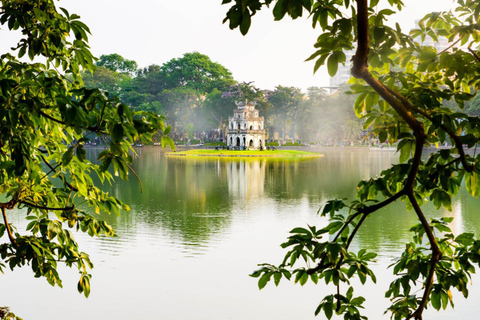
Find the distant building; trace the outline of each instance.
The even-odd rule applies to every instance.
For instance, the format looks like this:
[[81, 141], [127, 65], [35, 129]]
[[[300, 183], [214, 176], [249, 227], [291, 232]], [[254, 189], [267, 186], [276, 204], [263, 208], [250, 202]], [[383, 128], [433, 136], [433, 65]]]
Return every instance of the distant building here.
[[336, 74], [335, 76], [330, 78], [330, 89], [334, 88], [338, 88], [341, 84], [347, 83], [351, 76], [352, 61], [352, 57], [353, 57], [356, 51], [356, 49], [351, 49], [353, 50], [345, 50], [344, 52], [346, 56], [346, 58], [345, 65], [341, 64], [338, 65], [338, 69]]
[[260, 149], [260, 147], [265, 148], [265, 138], [264, 117], [259, 117], [259, 111], [255, 109], [255, 105], [251, 103], [238, 102], [237, 105], [237, 110], [234, 110], [234, 116], [229, 118], [229, 122], [227, 134], [227, 145], [231, 147], [247, 147], [250, 149]]
[[[345, 50], [346, 60], [345, 65], [341, 64], [338, 65], [338, 70], [335, 76], [330, 78], [330, 85], [327, 89], [333, 90], [338, 87], [342, 84], [347, 83], [351, 76], [352, 58], [357, 50], [355, 49], [351, 50]], [[444, 36], [438, 36], [438, 41], [434, 41], [430, 36], [426, 36], [425, 41], [421, 42], [419, 37], [413, 39], [417, 41], [423, 46], [432, 46], [436, 48], [437, 52], [440, 52], [448, 48], [449, 44], [448, 39]], [[415, 20], [415, 28], [419, 28], [419, 20]]]

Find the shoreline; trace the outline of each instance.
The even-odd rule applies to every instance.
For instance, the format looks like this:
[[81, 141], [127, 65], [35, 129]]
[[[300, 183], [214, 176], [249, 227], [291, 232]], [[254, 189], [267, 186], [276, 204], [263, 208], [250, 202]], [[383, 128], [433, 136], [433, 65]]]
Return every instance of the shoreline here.
[[177, 157], [224, 157], [226, 158], [231, 157], [254, 158], [313, 158], [322, 157], [323, 154], [316, 152], [301, 150], [288, 150], [286, 149], [273, 151], [269, 150], [265, 150], [261, 151], [257, 150], [224, 150], [202, 149], [198, 149], [193, 149], [174, 152], [166, 152], [166, 156]]

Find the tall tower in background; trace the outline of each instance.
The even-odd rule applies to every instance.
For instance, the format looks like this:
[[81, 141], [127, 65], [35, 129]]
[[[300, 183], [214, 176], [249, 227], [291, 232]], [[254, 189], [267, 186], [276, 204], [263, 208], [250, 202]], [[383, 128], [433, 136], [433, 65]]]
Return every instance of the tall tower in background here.
[[346, 56], [346, 60], [345, 65], [339, 64], [338, 68], [337, 73], [335, 76], [330, 78], [330, 89], [338, 88], [341, 84], [345, 83], [349, 80], [351, 76], [352, 58], [356, 51], [356, 49], [351, 49], [353, 50], [348, 50], [344, 51], [344, 52]]
[[[343, 51], [346, 56], [346, 60], [345, 65], [339, 64], [337, 74], [333, 77], [330, 78], [330, 89], [334, 90], [342, 84], [346, 83], [350, 79], [351, 75], [350, 71], [352, 66], [352, 58], [355, 53], [356, 49]], [[448, 40], [445, 36], [438, 36], [438, 41], [434, 41], [430, 36], [426, 36], [425, 40], [422, 43], [420, 37], [414, 38], [414, 40], [418, 42], [423, 46], [432, 46], [436, 48], [437, 52], [440, 52], [448, 48], [449, 45]], [[415, 20], [415, 28], [419, 28], [419, 20]]]

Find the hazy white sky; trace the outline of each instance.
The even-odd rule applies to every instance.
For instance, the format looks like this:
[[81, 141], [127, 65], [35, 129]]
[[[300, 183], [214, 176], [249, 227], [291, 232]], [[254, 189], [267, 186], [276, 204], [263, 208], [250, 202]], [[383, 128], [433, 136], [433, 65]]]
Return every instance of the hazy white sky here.
[[[180, 57], [187, 52], [197, 51], [207, 55], [214, 61], [227, 67], [237, 81], [253, 81], [256, 86], [266, 89], [273, 89], [276, 85], [295, 86], [304, 89], [311, 86], [325, 86], [329, 84], [329, 78], [324, 67], [313, 76], [313, 62], [303, 62], [314, 50], [313, 45], [321, 30], [312, 29], [310, 21], [302, 19], [275, 22], [269, 9], [262, 11], [254, 17], [250, 31], [244, 38], [238, 30], [230, 30], [222, 21], [229, 6], [221, 4], [221, 0], [142, 0], [138, 1], [112, 0], [59, 0], [58, 5], [65, 8], [71, 13], [78, 13], [91, 30], [90, 44], [94, 55], [117, 53], [127, 59], [136, 60], [140, 67], [145, 67], [151, 64], [161, 65], [170, 59]], [[390, 20], [399, 23], [408, 30], [414, 26], [414, 20], [420, 18], [429, 11], [438, 11], [450, 9], [454, 0], [403, 0], [406, 5], [405, 10]], [[0, 53], [16, 42], [4, 31], [0, 31]]]

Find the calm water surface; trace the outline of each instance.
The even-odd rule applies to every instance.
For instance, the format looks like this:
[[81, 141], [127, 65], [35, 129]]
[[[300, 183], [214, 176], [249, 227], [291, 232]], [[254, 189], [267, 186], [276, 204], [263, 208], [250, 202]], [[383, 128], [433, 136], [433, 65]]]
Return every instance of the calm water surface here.
[[[26, 320], [86, 319], [90, 320], [119, 319], [150, 319], [249, 320], [314, 319], [314, 310], [328, 289], [323, 285], [308, 284], [303, 287], [282, 281], [279, 287], [269, 284], [263, 291], [258, 291], [256, 279], [248, 277], [259, 262], [279, 263], [284, 253], [279, 246], [293, 227], [309, 224], [326, 225], [326, 221], [315, 214], [327, 199], [353, 197], [358, 180], [374, 176], [398, 159], [393, 152], [344, 149], [323, 150], [325, 157], [307, 160], [289, 161], [274, 159], [232, 160], [206, 158], [190, 159], [166, 157], [156, 148], [139, 149], [139, 156], [133, 167], [142, 179], [144, 192], [140, 194], [140, 186], [134, 179], [105, 188], [131, 206], [132, 210], [120, 217], [112, 216], [105, 217], [116, 229], [118, 238], [94, 239], [84, 235], [76, 235], [83, 250], [89, 253], [94, 263], [91, 297], [87, 299], [76, 292], [77, 272], [61, 268], [65, 289], [53, 288], [44, 279], [35, 279], [28, 268], [0, 276], [0, 305], [6, 305]], [[359, 286], [355, 294], [367, 296], [367, 315], [372, 319], [388, 319], [383, 313], [388, 302], [383, 297], [392, 278], [391, 270], [384, 270], [403, 248], [409, 227], [416, 223], [415, 216], [399, 203], [372, 216], [359, 234], [355, 246], [363, 245], [380, 253], [374, 268], [377, 272], [378, 284], [369, 283], [363, 287]], [[462, 192], [453, 206], [453, 212], [442, 211], [435, 214], [456, 217], [451, 229], [458, 233], [465, 231], [479, 233], [480, 225], [479, 202]], [[476, 305], [480, 300], [480, 279], [476, 279], [468, 300], [456, 297], [456, 310], [439, 313], [431, 310], [424, 319], [475, 319]], [[12, 220], [20, 225], [20, 230], [25, 227], [20, 215]], [[428, 214], [435, 213], [430, 206], [425, 206]], [[91, 157], [102, 151], [91, 149]]]

